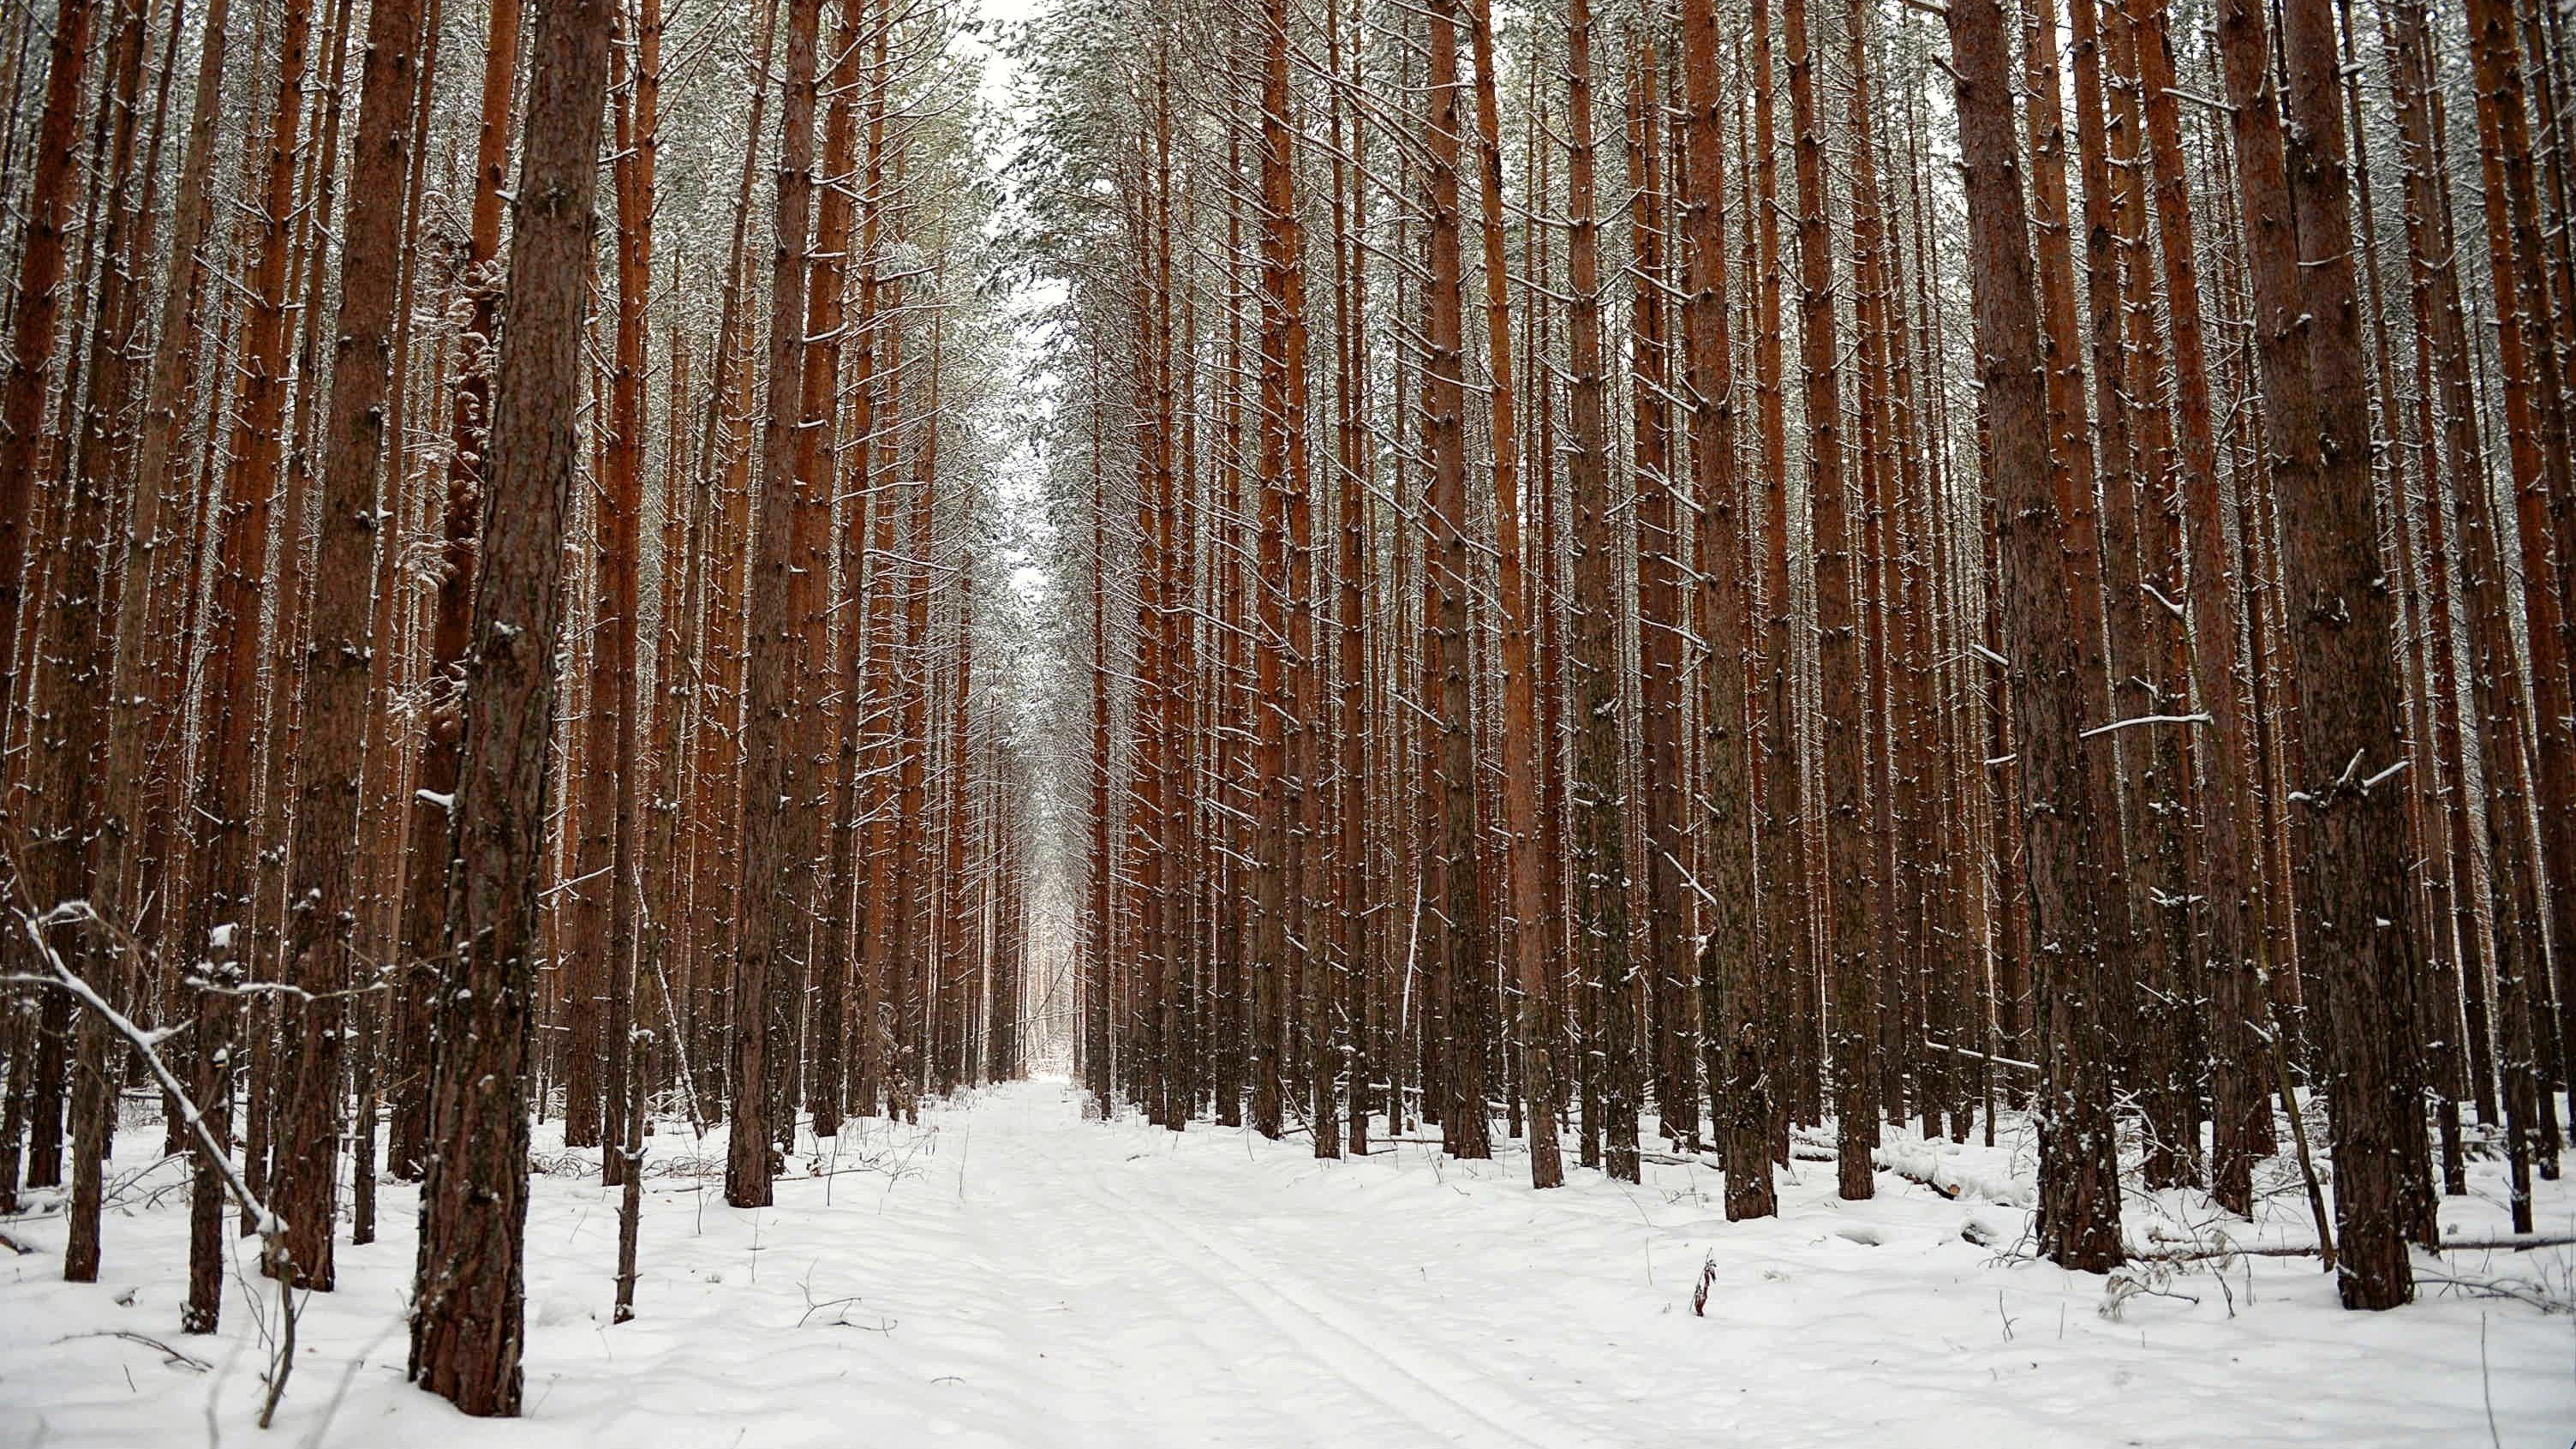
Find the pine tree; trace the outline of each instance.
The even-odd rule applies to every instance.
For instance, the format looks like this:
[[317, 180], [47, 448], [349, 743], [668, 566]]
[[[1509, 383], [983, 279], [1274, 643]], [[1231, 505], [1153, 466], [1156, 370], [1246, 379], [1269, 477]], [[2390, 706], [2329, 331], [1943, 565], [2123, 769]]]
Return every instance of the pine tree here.
[[529, 1119], [521, 1104], [532, 1041], [532, 963], [545, 818], [553, 793], [546, 739], [557, 686], [549, 655], [562, 612], [558, 584], [577, 468], [582, 336], [612, 21], [608, 0], [543, 6], [533, 31], [531, 109], [518, 179], [504, 305], [511, 320], [495, 375], [491, 486], [485, 501], [460, 789], [455, 804], [454, 960], [440, 996], [409, 1375], [468, 1414], [516, 1416], [521, 1405]]

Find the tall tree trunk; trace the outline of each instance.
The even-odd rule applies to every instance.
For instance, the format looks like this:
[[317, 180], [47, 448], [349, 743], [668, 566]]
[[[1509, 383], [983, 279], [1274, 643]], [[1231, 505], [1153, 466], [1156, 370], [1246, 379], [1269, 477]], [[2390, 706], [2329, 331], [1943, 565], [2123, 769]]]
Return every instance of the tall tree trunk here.
[[752, 573], [749, 690], [745, 721], [746, 782], [742, 862], [743, 916], [732, 1003], [732, 1106], [726, 1196], [737, 1207], [767, 1206], [770, 1200], [773, 1077], [789, 1064], [771, 1064], [770, 1051], [784, 1045], [776, 1018], [795, 977], [792, 956], [801, 953], [795, 926], [804, 916], [800, 863], [785, 856], [784, 814], [805, 804], [785, 805], [793, 694], [802, 648], [802, 621], [791, 616], [790, 581], [800, 492], [794, 464], [805, 348], [803, 330], [814, 141], [818, 0], [793, 0], [789, 3], [764, 430], [759, 473], [759, 525]]
[[[1619, 643], [1619, 505], [1612, 493], [1609, 457], [1608, 351], [1604, 334], [1593, 112], [1592, 19], [1589, 0], [1569, 0], [1567, 16], [1569, 271], [1569, 341], [1568, 484], [1573, 523], [1574, 634], [1571, 655], [1575, 685], [1573, 892], [1576, 990], [1602, 1006], [1584, 1014], [1596, 1019], [1610, 1052], [1623, 1051], [1631, 976], [1625, 796], [1622, 780], [1626, 714]], [[1602, 1127], [1592, 1110], [1595, 1093], [1585, 1095], [1586, 1161]], [[1635, 1178], [1632, 1103], [1626, 1111], [1626, 1175]]]
[[1490, 1157], [1483, 1035], [1478, 1028], [1483, 981], [1490, 964], [1490, 932], [1483, 905], [1476, 818], [1477, 773], [1471, 699], [1475, 652], [1470, 622], [1471, 566], [1467, 530], [1462, 228], [1459, 191], [1463, 136], [1454, 3], [1436, 0], [1428, 12], [1428, 64], [1424, 145], [1427, 152], [1430, 264], [1424, 406], [1435, 617], [1439, 640], [1438, 747], [1432, 786], [1442, 826], [1439, 879], [1445, 925], [1438, 988], [1447, 1038], [1441, 1060], [1444, 1082], [1443, 1142], [1451, 1156]]
[[1289, 936], [1291, 817], [1287, 783], [1290, 718], [1282, 707], [1288, 694], [1286, 537], [1288, 499], [1306, 494], [1307, 345], [1302, 226], [1298, 217], [1292, 149], [1289, 8], [1287, 0], [1269, 0], [1263, 19], [1264, 68], [1261, 84], [1261, 339], [1259, 471], [1262, 567], [1253, 583], [1259, 594], [1256, 701], [1257, 774], [1262, 783], [1255, 834], [1256, 910], [1251, 953], [1255, 991], [1252, 1064], [1253, 1126], [1267, 1137], [1282, 1133], [1282, 1085]]
[[[1520, 504], [1519, 452], [1503, 217], [1503, 167], [1490, 0], [1469, 0], [1477, 103], [1491, 451], [1502, 626], [1504, 828], [1509, 843], [1506, 873], [1514, 972], [1527, 1011], [1546, 996], [1545, 904], [1541, 898], [1537, 787], [1541, 764], [1535, 696], [1533, 599], [1526, 583]], [[1564, 1180], [1556, 1143], [1554, 1073], [1549, 1043], [1525, 1031], [1522, 1037], [1533, 1186], [1556, 1187]]]
[[2004, 583], [2003, 601], [2027, 869], [2027, 901], [2006, 904], [2029, 915], [2034, 958], [2048, 963], [2047, 1002], [2051, 1044], [2044, 1098], [2049, 1116], [2043, 1141], [2041, 1248], [2064, 1267], [2102, 1272], [2121, 1261], [2116, 1146], [2098, 1016], [2101, 891], [2095, 807], [2078, 735], [2085, 713], [2076, 624], [2052, 469], [2038, 299], [2013, 124], [2008, 45], [1997, 0], [1956, 0], [1947, 18], [1969, 207], [1971, 296]]
[[2329, 0], [2287, 0], [2281, 45], [2289, 73], [2288, 172], [2298, 229], [2297, 268], [2316, 392], [2315, 444], [2271, 432], [2274, 450], [2315, 448], [2317, 468], [2278, 474], [2288, 582], [2304, 611], [2293, 636], [2305, 761], [2312, 775], [2299, 799], [2307, 840], [2302, 938], [2324, 970], [2332, 1085], [2339, 1284], [2346, 1307], [2385, 1309], [2413, 1299], [2413, 1275], [2404, 1239], [2410, 1154], [2402, 1134], [2423, 1132], [2419, 1103], [2405, 1090], [2406, 1002], [2419, 966], [2416, 897], [2409, 884], [2404, 785], [2390, 783], [2407, 764], [2393, 599], [2379, 552], [2371, 483], [2370, 394], [2355, 284], [2340, 54]]
[[1756, 906], [1747, 725], [1753, 618], [1747, 566], [1743, 489], [1738, 473], [1735, 388], [1726, 275], [1725, 178], [1717, 20], [1712, 6], [1682, 6], [1681, 62], [1690, 186], [1683, 199], [1682, 239], [1685, 255], [1700, 627], [1710, 679], [1699, 776], [1707, 857], [1701, 885], [1708, 904], [1699, 969], [1709, 1088], [1725, 1171], [1729, 1219], [1771, 1215], [1769, 1065], [1761, 1035], [1766, 1003], [1759, 982], [1754, 937]]
[[[868, 8], [863, 0], [842, 0], [826, 86], [831, 105], [826, 118], [813, 276], [807, 291], [805, 331], [811, 342], [800, 389], [799, 475], [827, 509], [848, 509], [839, 545], [817, 560], [827, 571], [836, 568], [846, 595], [857, 595], [864, 542], [863, 493], [842, 499], [840, 364], [846, 333], [847, 265], [856, 209], [857, 117]], [[844, 905], [848, 887], [846, 868], [836, 868], [842, 833], [836, 816], [857, 791], [845, 767], [831, 790], [816, 790], [815, 827], [832, 820], [832, 862], [816, 851], [814, 924], [809, 952], [813, 990], [805, 1102], [816, 1137], [837, 1136], [843, 1100], [843, 1013], [847, 988]], [[856, 657], [832, 653], [832, 610], [808, 621], [816, 694], [811, 707], [832, 719], [825, 701], [837, 698], [846, 718]], [[825, 747], [812, 751], [819, 783], [840, 753], [828, 730]], [[841, 621], [837, 637], [856, 644], [856, 614]], [[862, 434], [849, 451], [863, 455], [867, 445]]]
[[[628, 71], [626, 100], [617, 107], [615, 189], [617, 217], [617, 309], [606, 474], [599, 502], [603, 573], [599, 588], [610, 631], [607, 641], [594, 641], [592, 703], [594, 745], [603, 701], [614, 704], [608, 752], [613, 756], [613, 844], [606, 861], [610, 870], [606, 985], [608, 1008], [602, 1142], [612, 1148], [641, 1145], [639, 1129], [625, 1120], [629, 1103], [638, 1099], [627, 1079], [643, 1069], [633, 1052], [637, 1028], [641, 842], [644, 824], [642, 729], [648, 704], [642, 692], [640, 563], [642, 547], [645, 396], [656, 172], [662, 29], [660, 0], [638, 0], [631, 63], [621, 53], [612, 69]], [[604, 1180], [621, 1183], [629, 1158], [619, 1149], [602, 1152]], [[603, 685], [597, 665], [604, 654], [615, 672]]]
[[23, 584], [34, 517], [34, 487], [43, 456], [42, 415], [62, 321], [65, 240], [80, 174], [74, 132], [79, 122], [96, 0], [66, 0], [56, 7], [35, 154], [36, 163], [25, 200], [25, 221], [19, 243], [16, 292], [11, 305], [11, 349], [6, 377], [0, 377], [0, 731], [8, 728], [20, 704], [17, 643], [24, 616]]
[[[499, 329], [501, 210], [515, 119], [513, 102], [524, 0], [490, 0], [474, 181], [463, 275], [467, 311], [452, 403], [425, 717], [415, 793], [431, 809], [415, 810], [407, 847], [401, 951], [407, 961], [435, 960], [447, 949], [449, 882], [454, 857], [452, 813], [461, 771], [465, 651], [470, 641], [479, 529], [492, 414], [492, 344]], [[409, 1178], [421, 1172], [429, 1138], [427, 1084], [423, 1074], [394, 1095], [390, 1158], [395, 1174]], [[426, 1027], [433, 1014], [429, 972], [414, 971], [406, 978], [406, 1012]], [[427, 1045], [417, 1043], [405, 1053], [414, 1063], [428, 1060]]]
[[288, 1219], [287, 1245], [307, 1286], [332, 1286], [341, 1067], [339, 1012], [320, 1001], [359, 982], [353, 929], [373, 887], [355, 878], [359, 793], [366, 736], [375, 549], [385, 512], [379, 506], [388, 442], [386, 414], [415, 82], [418, 0], [378, 0], [370, 6], [358, 128], [322, 467], [321, 528], [314, 579], [307, 729], [299, 762], [288, 955], [294, 983], [317, 999], [305, 1008], [303, 1040], [290, 1039], [274, 1199]]
[[1825, 795], [1823, 811], [1831, 901], [1827, 935], [1833, 998], [1831, 1047], [1839, 1138], [1839, 1190], [1844, 1199], [1865, 1199], [1874, 1193], [1872, 1154], [1878, 1141], [1873, 1068], [1878, 967], [1872, 947], [1869, 884], [1873, 875], [1863, 794], [1864, 756], [1861, 660], [1852, 567], [1859, 538], [1846, 504], [1834, 297], [1834, 265], [1826, 215], [1823, 145], [1805, 0], [1785, 0], [1783, 11], [1791, 100], [1799, 266], [1804, 413], [1809, 442], [1808, 469], [1821, 682], [1820, 721]]
[[470, 1415], [516, 1416], [521, 1404], [529, 1118], [522, 1101], [532, 1036], [532, 959], [539, 915], [538, 885], [552, 785], [548, 741], [555, 702], [554, 643], [561, 613], [564, 542], [578, 470], [583, 328], [612, 20], [609, 0], [566, 0], [540, 7], [534, 36], [529, 135], [513, 196], [514, 230], [504, 302], [510, 321], [496, 376], [491, 485], [485, 505], [460, 790], [455, 805], [456, 872], [450, 989], [442, 993], [412, 1326], [409, 1376]]
[[1787, 1161], [1789, 1112], [1811, 1091], [1814, 1075], [1802, 1028], [1810, 959], [1799, 821], [1804, 778], [1798, 731], [1798, 670], [1789, 564], [1790, 524], [1783, 375], [1778, 157], [1776, 144], [1773, 28], [1768, 0], [1752, 0], [1754, 39], [1755, 320], [1752, 346], [1763, 513], [1757, 528], [1761, 551], [1761, 725], [1759, 985], [1767, 1021], [1760, 1034], [1778, 1065], [1767, 1133], [1773, 1159]]
[[2212, 1193], [2239, 1214], [2251, 1212], [2251, 1166], [2269, 1102], [2260, 1067], [2265, 1049], [2253, 1032], [2249, 1009], [2258, 991], [2255, 954], [2265, 949], [2254, 864], [2247, 856], [2259, 832], [2247, 789], [2255, 762], [2237, 663], [2241, 623], [2228, 522], [2233, 513], [2218, 468], [2202, 323], [2193, 222], [2165, 0], [2143, 0], [2138, 41], [2155, 204], [2174, 357], [2174, 415], [2181, 428], [2181, 488], [2187, 550], [2191, 677], [2199, 712], [2210, 716], [2203, 743], [2200, 893], [2209, 904], [2205, 968], [2212, 1019]]

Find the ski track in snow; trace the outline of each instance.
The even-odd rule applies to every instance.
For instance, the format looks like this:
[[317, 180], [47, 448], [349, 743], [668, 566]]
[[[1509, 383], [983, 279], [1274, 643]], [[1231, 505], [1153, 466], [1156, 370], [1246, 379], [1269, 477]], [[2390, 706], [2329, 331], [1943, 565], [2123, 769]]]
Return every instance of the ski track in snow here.
[[1409, 1349], [1385, 1330], [1369, 1327], [1315, 1285], [1303, 1285], [1153, 1207], [1149, 1201], [1113, 1189], [1106, 1198], [1094, 1198], [1107, 1213], [1125, 1212], [1164, 1231], [1170, 1246], [1190, 1248], [1213, 1269], [1194, 1261], [1191, 1251], [1173, 1252], [1167, 1260], [1197, 1276], [1253, 1316], [1256, 1340], [1262, 1327], [1274, 1331], [1291, 1358], [1299, 1352], [1340, 1378], [1355, 1394], [1408, 1421], [1433, 1443], [1465, 1438], [1476, 1442], [1544, 1449], [1590, 1443], [1589, 1436], [1549, 1423], [1524, 1402], [1505, 1405], [1529, 1433], [1478, 1401], [1479, 1391], [1493, 1392], [1485, 1378], [1465, 1367]]
[[[471, 1421], [405, 1383], [414, 1191], [386, 1183], [378, 1243], [339, 1247], [340, 1291], [307, 1300], [298, 1367], [272, 1437], [252, 1429], [264, 1360], [244, 1247], [219, 1336], [183, 1339], [185, 1174], [139, 1117], [121, 1130], [101, 1283], [61, 1284], [59, 1200], [6, 1225], [37, 1253], [0, 1257], [0, 1447], [205, 1443], [449, 1446], [1171, 1446], [1560, 1449], [1720, 1444], [1906, 1446], [2485, 1445], [2563, 1449], [2576, 1437], [2576, 1316], [2428, 1283], [2422, 1304], [2390, 1315], [2344, 1314], [2312, 1260], [2263, 1258], [2182, 1274], [2106, 1317], [2104, 1282], [1967, 1242], [1965, 1228], [2008, 1246], [2027, 1228], [2026, 1211], [1975, 1197], [2028, 1188], [2028, 1152], [1890, 1136], [1884, 1159], [1977, 1188], [1954, 1202], [1885, 1171], [1873, 1202], [1840, 1203], [1829, 1163], [1793, 1163], [1777, 1220], [1727, 1224], [1705, 1165], [1653, 1165], [1639, 1186], [1573, 1168], [1567, 1189], [1533, 1194], [1516, 1143], [1491, 1163], [1454, 1162], [1422, 1142], [1383, 1144], [1366, 1159], [1316, 1162], [1302, 1136], [1268, 1143], [1240, 1129], [1087, 1122], [1072, 1088], [1041, 1081], [927, 1106], [918, 1127], [869, 1120], [794, 1160], [771, 1210], [734, 1211], [721, 1203], [722, 1141], [667, 1124], [650, 1145], [636, 1321], [609, 1325], [618, 1195], [596, 1184], [597, 1152], [565, 1153], [557, 1126], [542, 1127], [528, 1230], [527, 1417]], [[2522, 1279], [2562, 1304], [2576, 1299], [2576, 1252], [2418, 1257], [2428, 1274]], [[2240, 1242], [2303, 1238], [2305, 1205], [2286, 1162], [2270, 1163], [2265, 1219], [2229, 1229]], [[2445, 1231], [2477, 1237], [2502, 1231], [2500, 1166], [2478, 1162], [2472, 1196], [2444, 1203]], [[2218, 1221], [2190, 1195], [2130, 1194], [2132, 1242]], [[2542, 1230], [2576, 1229], [2576, 1186], [2541, 1183]], [[1715, 1271], [1707, 1318], [1689, 1311], [1704, 1261]], [[150, 1339], [205, 1362], [204, 1371], [170, 1361]]]

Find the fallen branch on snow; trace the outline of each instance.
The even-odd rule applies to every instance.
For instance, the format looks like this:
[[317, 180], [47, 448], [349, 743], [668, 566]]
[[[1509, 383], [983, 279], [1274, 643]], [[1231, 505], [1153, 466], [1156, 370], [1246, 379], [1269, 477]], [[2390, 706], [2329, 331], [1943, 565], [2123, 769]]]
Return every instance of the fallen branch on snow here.
[[[2266, 1244], [2184, 1248], [2131, 1252], [2132, 1259], [2173, 1262], [2203, 1261], [2240, 1257], [2312, 1257], [2321, 1254], [2317, 1244]], [[2543, 1248], [2576, 1246], [2576, 1235], [2529, 1234], [2475, 1239], [2446, 1239], [2435, 1245], [2412, 1244], [2432, 1252], [2499, 1251], [2520, 1252]]]
[[102, 1330], [68, 1335], [53, 1341], [58, 1344], [78, 1339], [103, 1337], [119, 1339], [148, 1347], [164, 1355], [165, 1363], [197, 1373], [211, 1372], [212, 1365], [147, 1335], [129, 1330]]
[[[2125, 1250], [2124, 1262], [2162, 1267], [2245, 1258], [2313, 1258], [2321, 1255], [2317, 1244], [2232, 1244], [2221, 1233], [2219, 1245]], [[2511, 1280], [2464, 1279], [2429, 1273], [2415, 1274], [2416, 1283], [2461, 1288], [2480, 1295], [2506, 1297], [2532, 1304], [2546, 1312], [2576, 1312], [2576, 1304], [2534, 1293], [2531, 1285]], [[2436, 1245], [2408, 1244], [2426, 1252], [2519, 1252], [2548, 1248], [2576, 1246], [2576, 1234], [2527, 1234], [2496, 1237], [2447, 1239]], [[1962, 1231], [1969, 1242], [1982, 1242], [1974, 1233]], [[2030, 1254], [2015, 1252], [2006, 1256], [2029, 1258]]]

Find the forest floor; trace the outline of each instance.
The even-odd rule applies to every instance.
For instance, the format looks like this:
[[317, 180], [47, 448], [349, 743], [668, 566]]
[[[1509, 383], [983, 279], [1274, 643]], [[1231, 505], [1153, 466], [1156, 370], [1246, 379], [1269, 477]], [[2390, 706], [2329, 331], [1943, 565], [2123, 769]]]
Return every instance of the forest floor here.
[[[526, 1417], [473, 1422], [404, 1382], [415, 1193], [388, 1183], [379, 1242], [339, 1249], [340, 1291], [309, 1297], [274, 1443], [400, 1446], [1349, 1446], [1980, 1445], [2569, 1445], [2576, 1428], [2576, 1255], [2565, 1249], [2419, 1255], [2424, 1301], [2391, 1314], [2343, 1313], [2313, 1258], [2251, 1257], [2117, 1279], [2067, 1273], [2027, 1255], [2030, 1150], [2011, 1133], [1993, 1150], [1891, 1133], [1872, 1202], [1839, 1202], [1830, 1161], [1795, 1161], [1776, 1220], [1726, 1223], [1714, 1170], [1693, 1161], [1652, 1164], [1638, 1187], [1578, 1169], [1566, 1190], [1533, 1194], [1517, 1147], [1491, 1163], [1458, 1163], [1417, 1139], [1337, 1163], [1233, 1129], [1085, 1122], [1077, 1092], [1032, 1081], [926, 1109], [917, 1128], [868, 1122], [794, 1163], [771, 1210], [735, 1211], [721, 1202], [722, 1142], [666, 1125], [650, 1146], [635, 1321], [609, 1325], [618, 1195], [597, 1185], [596, 1152], [570, 1153], [543, 1127], [527, 1237]], [[252, 1426], [266, 1357], [247, 1281], [231, 1284], [220, 1336], [184, 1339], [174, 1331], [185, 1278], [184, 1172], [156, 1155], [157, 1125], [122, 1132], [101, 1282], [62, 1284], [59, 1204], [0, 1225], [32, 1253], [0, 1253], [0, 1447], [261, 1442]], [[2263, 1221], [2227, 1220], [2194, 1194], [2131, 1195], [2131, 1243], [2310, 1241], [2304, 1198], [2286, 1161], [2272, 1164]], [[2501, 1232], [2500, 1168], [2480, 1162], [2473, 1195], [2444, 1204], [2446, 1236]], [[2542, 1231], [2576, 1229], [2576, 1190], [2544, 1184]]]

